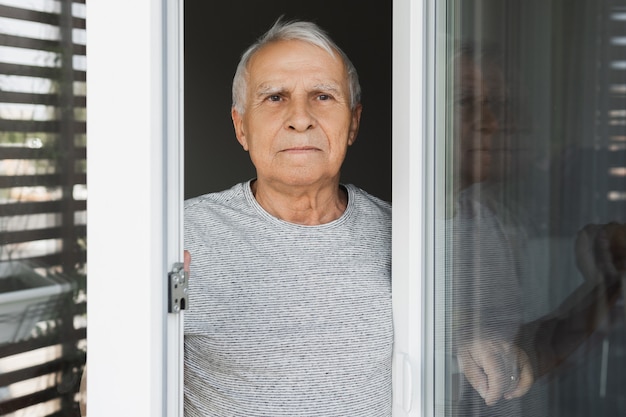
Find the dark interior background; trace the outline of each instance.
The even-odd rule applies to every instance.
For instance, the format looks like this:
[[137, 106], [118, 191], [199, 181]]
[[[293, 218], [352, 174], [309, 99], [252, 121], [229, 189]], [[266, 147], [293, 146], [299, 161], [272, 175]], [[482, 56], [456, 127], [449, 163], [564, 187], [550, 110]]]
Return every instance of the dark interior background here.
[[228, 188], [234, 184], [255, 177], [254, 169], [247, 154], [236, 141], [230, 116], [232, 78], [242, 52], [272, 25], [281, 14], [287, 19], [311, 20], [320, 25], [348, 55], [358, 70], [363, 92], [362, 97], [363, 111], [360, 130], [356, 142], [349, 150], [342, 172], [342, 182], [355, 184], [381, 198], [391, 202], [391, 32], [392, 10], [391, 0], [376, 1], [344, 0], [306, 2], [290, 0], [258, 1], [232, 1], [219, 2], [197, 1], [185, 3], [185, 198]]

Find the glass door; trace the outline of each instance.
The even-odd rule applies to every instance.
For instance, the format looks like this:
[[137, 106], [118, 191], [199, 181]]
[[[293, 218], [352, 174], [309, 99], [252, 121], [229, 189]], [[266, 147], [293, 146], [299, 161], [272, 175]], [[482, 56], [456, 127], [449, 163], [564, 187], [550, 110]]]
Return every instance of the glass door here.
[[626, 3], [622, 0], [547, 1], [519, 0], [450, 0], [437, 12], [445, 24], [445, 39], [436, 56], [437, 76], [445, 81], [438, 85], [437, 106], [445, 115], [436, 126], [435, 159], [445, 167], [436, 173], [434, 277], [435, 326], [444, 330], [435, 334], [435, 350], [443, 354], [435, 366], [435, 414], [449, 416], [613, 416], [626, 414], [625, 370], [626, 196]]

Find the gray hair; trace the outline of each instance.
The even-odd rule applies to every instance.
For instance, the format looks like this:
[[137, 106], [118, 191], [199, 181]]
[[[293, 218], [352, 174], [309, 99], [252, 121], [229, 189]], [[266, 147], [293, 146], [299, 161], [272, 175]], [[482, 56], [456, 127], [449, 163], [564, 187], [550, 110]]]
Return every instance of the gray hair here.
[[282, 22], [280, 17], [272, 27], [243, 53], [234, 75], [232, 89], [232, 105], [240, 114], [244, 113], [247, 85], [247, 66], [252, 56], [264, 46], [274, 42], [286, 40], [299, 40], [320, 47], [332, 55], [338, 54], [344, 63], [347, 73], [350, 92], [350, 106], [353, 110], [361, 100], [361, 89], [356, 69], [345, 53], [332, 40], [324, 30], [314, 23], [303, 21]]

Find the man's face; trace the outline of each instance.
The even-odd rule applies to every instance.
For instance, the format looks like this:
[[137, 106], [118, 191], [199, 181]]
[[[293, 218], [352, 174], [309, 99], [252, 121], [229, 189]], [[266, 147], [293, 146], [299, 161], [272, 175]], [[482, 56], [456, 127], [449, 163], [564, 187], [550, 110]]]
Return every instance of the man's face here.
[[485, 181], [489, 178], [492, 170], [492, 157], [494, 136], [499, 128], [499, 122], [494, 113], [493, 106], [497, 106], [495, 95], [490, 82], [495, 81], [486, 79], [481, 69], [468, 58], [462, 57], [457, 72], [457, 84], [455, 103], [455, 129], [458, 133], [457, 152], [458, 163], [454, 165], [459, 169], [461, 187], [466, 187], [474, 183]]
[[338, 181], [340, 169], [348, 147], [354, 142], [358, 129], [361, 110], [360, 104], [353, 112], [350, 108], [350, 95], [347, 74], [341, 59], [330, 55], [322, 49], [304, 42], [295, 40], [276, 42], [265, 46], [252, 57], [248, 65], [248, 73], [245, 112], [241, 115], [233, 108], [232, 117], [238, 141], [249, 152], [259, 180], [279, 185], [300, 186], [310, 186]]

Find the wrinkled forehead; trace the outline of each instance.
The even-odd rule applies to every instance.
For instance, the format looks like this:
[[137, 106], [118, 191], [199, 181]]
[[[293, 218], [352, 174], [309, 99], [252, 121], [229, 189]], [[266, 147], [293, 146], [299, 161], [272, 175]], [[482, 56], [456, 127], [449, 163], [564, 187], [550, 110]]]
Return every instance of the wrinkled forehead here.
[[271, 88], [298, 80], [307, 84], [332, 85], [336, 88], [348, 88], [348, 76], [346, 66], [336, 53], [331, 54], [317, 45], [301, 41], [277, 41], [266, 45], [251, 57], [247, 67], [247, 75], [248, 87], [256, 90], [260, 88]]

